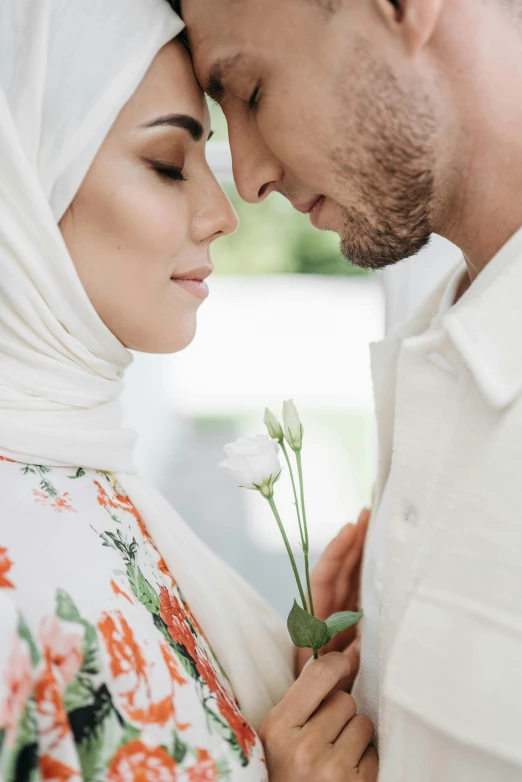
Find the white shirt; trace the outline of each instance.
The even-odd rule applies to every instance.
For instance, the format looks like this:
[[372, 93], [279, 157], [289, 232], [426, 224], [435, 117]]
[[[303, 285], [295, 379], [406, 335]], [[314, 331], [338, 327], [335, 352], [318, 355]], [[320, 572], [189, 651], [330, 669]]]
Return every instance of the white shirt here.
[[[387, 479], [380, 503], [377, 509], [375, 519], [368, 533], [364, 566], [361, 587], [361, 602], [364, 616], [361, 625], [361, 660], [357, 693], [358, 710], [371, 718], [375, 728], [375, 743], [378, 747], [380, 684], [380, 645], [382, 593], [386, 554], [386, 540], [392, 491], [390, 474]], [[459, 268], [453, 274], [444, 294], [437, 314], [431, 324], [431, 328], [437, 328], [441, 318], [453, 306], [463, 275], [467, 273], [459, 263]]]
[[[522, 775], [522, 233], [518, 232], [486, 267], [458, 303], [429, 328], [440, 307], [448, 283], [441, 285], [412, 319], [393, 336], [372, 347], [372, 356], [380, 455], [375, 507], [379, 507], [389, 473], [391, 477], [381, 620], [379, 732], [380, 746], [380, 782], [520, 782]], [[359, 677], [355, 687], [356, 699], [364, 698], [364, 681]]]

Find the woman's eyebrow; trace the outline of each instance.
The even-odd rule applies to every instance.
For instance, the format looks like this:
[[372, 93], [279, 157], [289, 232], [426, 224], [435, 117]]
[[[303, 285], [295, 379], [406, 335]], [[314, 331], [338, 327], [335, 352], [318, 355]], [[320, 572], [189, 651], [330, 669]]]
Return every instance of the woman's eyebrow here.
[[192, 116], [183, 114], [169, 114], [157, 118], [141, 126], [145, 128], [152, 128], [165, 126], [176, 127], [186, 130], [194, 141], [198, 142], [202, 139], [204, 131], [202, 124]]

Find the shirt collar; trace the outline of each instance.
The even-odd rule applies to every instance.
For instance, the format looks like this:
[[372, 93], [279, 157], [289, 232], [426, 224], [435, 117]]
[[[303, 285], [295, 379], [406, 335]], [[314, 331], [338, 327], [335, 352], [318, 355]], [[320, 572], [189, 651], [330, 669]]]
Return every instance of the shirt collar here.
[[460, 280], [466, 269], [465, 262], [461, 259], [456, 267], [446, 274], [417, 310], [407, 319], [402, 323], [395, 327], [387, 341], [403, 340], [421, 335], [429, 329], [438, 325], [444, 312], [448, 310], [455, 298]]
[[522, 229], [520, 229], [501, 249], [482, 271], [468, 290], [441, 320], [441, 324], [451, 339], [488, 402], [499, 410], [510, 404], [522, 391]]

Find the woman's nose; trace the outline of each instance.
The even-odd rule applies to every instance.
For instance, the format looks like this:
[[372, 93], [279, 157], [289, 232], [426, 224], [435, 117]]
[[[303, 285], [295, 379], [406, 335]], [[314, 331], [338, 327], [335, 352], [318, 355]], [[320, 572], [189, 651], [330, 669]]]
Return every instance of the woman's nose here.
[[210, 173], [210, 180], [204, 185], [205, 203], [199, 211], [197, 218], [194, 222], [194, 240], [198, 242], [211, 242], [218, 238], [229, 235], [235, 232], [239, 225], [239, 218], [228, 197], [213, 175]]

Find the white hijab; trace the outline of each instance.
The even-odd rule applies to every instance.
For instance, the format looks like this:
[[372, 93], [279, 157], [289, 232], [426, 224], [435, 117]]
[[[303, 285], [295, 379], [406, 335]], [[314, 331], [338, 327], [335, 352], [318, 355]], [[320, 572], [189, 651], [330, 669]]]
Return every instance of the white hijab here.
[[159, 493], [134, 474], [132, 457], [135, 435], [122, 428], [119, 398], [125, 370], [132, 357], [99, 319], [82, 287], [57, 225], [76, 193], [113, 122], [139, 84], [158, 51], [184, 27], [165, 0], [0, 0], [0, 455], [23, 462], [62, 466], [81, 466], [113, 472], [130, 496], [188, 601], [231, 683], [245, 715], [256, 728], [292, 682], [292, 650], [282, 623], [257, 595], [198, 539]]

